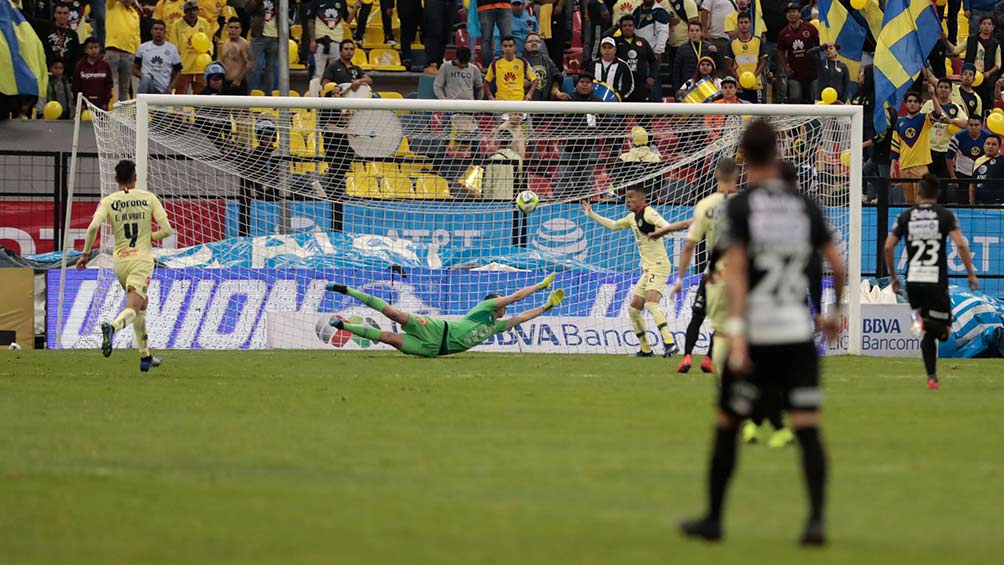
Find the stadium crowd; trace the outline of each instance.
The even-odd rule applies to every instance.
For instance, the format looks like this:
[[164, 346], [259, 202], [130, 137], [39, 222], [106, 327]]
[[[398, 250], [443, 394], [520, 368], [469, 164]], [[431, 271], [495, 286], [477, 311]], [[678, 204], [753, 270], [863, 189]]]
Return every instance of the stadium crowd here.
[[[349, 95], [375, 86], [368, 70], [420, 70], [435, 76], [431, 95], [441, 99], [664, 101], [731, 103], [850, 103], [863, 105], [869, 118], [876, 108], [872, 58], [875, 42], [870, 33], [860, 60], [849, 63], [836, 43], [821, 43], [817, 0], [784, 2], [749, 0], [467, 0], [381, 0], [375, 14], [372, 0], [314, 0], [290, 4], [291, 65], [317, 80], [310, 92], [321, 95]], [[38, 100], [5, 96], [4, 116], [53, 114], [49, 118], [70, 118], [77, 91], [101, 109], [139, 93], [270, 94], [278, 87], [278, 3], [271, 0], [23, 0], [18, 6], [43, 43], [48, 71], [48, 89]], [[999, 194], [980, 179], [1004, 179], [1004, 161], [993, 148], [1001, 142], [985, 121], [1001, 102], [1001, 42], [1004, 38], [1004, 1], [956, 0], [935, 4], [947, 30], [929, 55], [927, 67], [915, 86], [919, 104], [889, 111], [887, 130], [878, 132], [866, 118], [866, 178], [918, 178], [929, 170], [942, 178], [959, 180], [948, 197], [968, 205], [999, 202]], [[911, 202], [914, 188], [906, 183], [901, 198]], [[593, 85], [591, 94], [576, 85], [584, 78]], [[868, 192], [874, 200], [880, 183], [870, 183]]]

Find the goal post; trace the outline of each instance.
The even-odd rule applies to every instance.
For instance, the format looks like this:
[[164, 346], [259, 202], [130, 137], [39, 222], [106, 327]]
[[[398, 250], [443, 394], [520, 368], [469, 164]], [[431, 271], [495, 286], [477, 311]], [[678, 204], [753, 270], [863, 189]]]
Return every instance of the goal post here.
[[[801, 189], [819, 200], [847, 258], [847, 353], [860, 354], [862, 109], [850, 106], [444, 101], [411, 99], [143, 95], [106, 113], [92, 108], [105, 194], [115, 189], [109, 173], [119, 158], [135, 159], [139, 185], [161, 196], [178, 234], [155, 252], [159, 263], [151, 285], [150, 341], [157, 348], [333, 347], [346, 349], [374, 347], [325, 326], [336, 315], [387, 330], [401, 329], [357, 303], [323, 292], [324, 281], [337, 279], [358, 286], [406, 310], [449, 318], [462, 315], [490, 292], [511, 292], [554, 270], [569, 296], [563, 306], [523, 328], [490, 339], [482, 348], [489, 351], [625, 353], [637, 346], [626, 313], [641, 268], [632, 231], [610, 231], [582, 215], [579, 201], [590, 200], [598, 214], [614, 221], [625, 217], [624, 189], [645, 186], [652, 205], [669, 223], [689, 218], [695, 202], [715, 190], [714, 165], [723, 157], [735, 157], [744, 121], [761, 115], [778, 128], [781, 154], [798, 167]], [[93, 346], [95, 321], [122, 301], [110, 268], [73, 275], [65, 308], [70, 332], [63, 332], [65, 347]], [[664, 296], [661, 304], [680, 346], [707, 251], [699, 247], [680, 298]], [[525, 188], [540, 194], [541, 206], [529, 215], [516, 210], [512, 196]], [[664, 237], [674, 279], [684, 233]], [[509, 308], [509, 315], [528, 309], [544, 298], [538, 296]], [[115, 344], [127, 347], [132, 337], [126, 329]], [[659, 342], [649, 319], [650, 342]], [[839, 300], [828, 289], [824, 302]]]

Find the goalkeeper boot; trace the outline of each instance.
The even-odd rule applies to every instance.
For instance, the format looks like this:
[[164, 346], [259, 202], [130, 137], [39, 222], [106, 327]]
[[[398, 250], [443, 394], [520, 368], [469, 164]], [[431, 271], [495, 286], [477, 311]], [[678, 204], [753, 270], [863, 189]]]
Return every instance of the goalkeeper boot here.
[[644, 351], [640, 351], [640, 350], [633, 355], [636, 357], [653, 357], [655, 352], [651, 351], [646, 352]]
[[675, 342], [670, 342], [665, 344], [664, 343], [664, 348], [662, 356], [663, 358], [667, 358], [671, 357], [676, 354], [679, 353], [679, 349]]
[[743, 443], [754, 444], [758, 442], [758, 435], [759, 429], [757, 425], [749, 419], [743, 425], [741, 434]]
[[335, 292], [343, 294], [347, 294], [349, 288], [345, 285], [334, 283], [328, 283], [325, 287], [327, 291], [331, 292]]
[[807, 524], [805, 529], [799, 541], [800, 545], [807, 546], [821, 546], [825, 545], [825, 531], [821, 520], [810, 520]]
[[155, 367], [159, 367], [162, 363], [162, 359], [151, 355], [140, 359], [140, 368], [141, 372], [148, 372], [150, 368]]
[[105, 322], [101, 324], [102, 341], [101, 350], [105, 358], [108, 358], [112, 353], [112, 342], [115, 331], [114, 327], [111, 323]]
[[795, 442], [795, 437], [789, 428], [785, 427], [772, 433], [767, 442], [767, 446], [770, 448], [782, 448]]
[[711, 357], [707, 355], [705, 355], [702, 361], [700, 366], [703, 373], [713, 373], [713, 361]]
[[688, 373], [692, 366], [692, 357], [690, 354], [686, 354], [682, 358], [677, 370], [678, 373], [683, 374]]
[[939, 382], [936, 377], [929, 377], [927, 383], [927, 388], [930, 390], [939, 390], [940, 388]]
[[722, 538], [721, 523], [707, 518], [700, 518], [698, 519], [683, 520], [680, 525], [680, 529], [682, 534], [688, 537], [696, 537], [701, 538], [707, 541], [718, 541]]

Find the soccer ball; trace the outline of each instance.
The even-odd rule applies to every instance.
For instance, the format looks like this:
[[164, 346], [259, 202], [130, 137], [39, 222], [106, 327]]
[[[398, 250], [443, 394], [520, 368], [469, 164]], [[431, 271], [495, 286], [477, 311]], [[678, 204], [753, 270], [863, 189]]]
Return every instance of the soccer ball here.
[[527, 190], [518, 194], [516, 198], [516, 205], [523, 213], [528, 214], [532, 213], [536, 209], [539, 204], [539, 197], [532, 191]]

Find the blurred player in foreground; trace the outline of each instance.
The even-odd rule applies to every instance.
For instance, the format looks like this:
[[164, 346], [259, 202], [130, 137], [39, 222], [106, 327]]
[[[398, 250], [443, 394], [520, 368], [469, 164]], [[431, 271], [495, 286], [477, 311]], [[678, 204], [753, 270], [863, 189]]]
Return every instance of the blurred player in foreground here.
[[596, 214], [587, 200], [582, 202], [584, 214], [604, 227], [616, 231], [632, 228], [638, 246], [643, 272], [635, 288], [635, 293], [629, 308], [629, 313], [634, 331], [640, 341], [640, 351], [635, 354], [640, 357], [652, 357], [654, 353], [646, 337], [645, 323], [641, 310], [643, 306], [651, 314], [663, 339], [663, 357], [669, 357], [679, 352], [668, 326], [667, 320], [659, 305], [672, 268], [663, 242], [649, 239], [648, 235], [659, 231], [664, 234], [685, 229], [691, 225], [689, 220], [668, 224], [653, 207], [648, 206], [646, 193], [641, 186], [629, 186], [626, 191], [625, 202], [630, 214], [616, 221]]
[[[693, 218], [680, 257], [677, 280], [669, 291], [675, 298], [682, 290], [682, 283], [689, 267], [691, 258], [698, 244], [705, 239], [708, 251], [714, 249], [718, 236], [718, 228], [720, 217], [724, 210], [726, 200], [736, 191], [737, 167], [735, 160], [723, 157], [717, 164], [715, 174], [719, 190], [695, 204]], [[687, 329], [683, 359], [678, 368], [678, 373], [687, 373], [692, 365], [692, 356], [706, 312], [706, 289], [707, 279], [714, 269], [714, 265], [709, 261], [697, 290], [692, 309], [692, 318]], [[702, 372], [712, 373], [713, 339], [701, 364]], [[662, 229], [649, 236], [651, 240], [666, 234]]]
[[933, 174], [925, 174], [919, 184], [918, 204], [901, 213], [884, 245], [885, 260], [891, 271], [891, 283], [895, 292], [899, 292], [900, 280], [896, 272], [894, 253], [898, 240], [905, 238], [909, 260], [907, 264], [906, 289], [914, 319], [912, 330], [917, 337], [921, 337], [921, 349], [928, 380], [928, 389], [938, 390], [940, 386], [936, 372], [937, 352], [936, 340], [947, 341], [952, 323], [951, 301], [948, 291], [947, 259], [950, 250], [946, 242], [949, 236], [955, 244], [959, 255], [967, 271], [970, 290], [978, 290], [979, 284], [972, 261], [971, 254], [956, 217], [952, 212], [937, 204], [940, 194], [938, 179]]
[[340, 319], [334, 319], [329, 323], [340, 330], [346, 330], [355, 335], [390, 345], [406, 354], [432, 358], [462, 352], [478, 345], [497, 333], [501, 333], [550, 311], [565, 299], [565, 291], [560, 289], [553, 290], [544, 304], [507, 320], [503, 320], [507, 306], [523, 299], [538, 291], [549, 288], [555, 275], [551, 274], [540, 282], [503, 297], [496, 294], [489, 294], [460, 320], [446, 320], [409, 313], [390, 305], [383, 300], [340, 284], [330, 283], [325, 287], [328, 291], [349, 295], [400, 325], [404, 333], [387, 332], [366, 325], [346, 323]]
[[[147, 291], [154, 267], [152, 241], [158, 241], [170, 236], [173, 232], [166, 213], [157, 196], [145, 190], [135, 188], [137, 179], [135, 162], [121, 159], [115, 168], [118, 190], [101, 200], [87, 230], [83, 252], [76, 264], [77, 269], [86, 269], [90, 252], [101, 225], [107, 220], [111, 225], [114, 238], [114, 270], [123, 289], [127, 291], [126, 305], [113, 322], [101, 323], [102, 341], [102, 352], [106, 358], [112, 354], [112, 342], [114, 334], [132, 323], [135, 334], [135, 344], [140, 354], [140, 370], [144, 372], [161, 364], [161, 360], [153, 356], [148, 348], [145, 316], [147, 307]], [[160, 228], [155, 232], [151, 229], [154, 220]]]
[[[819, 433], [821, 395], [818, 358], [814, 342], [814, 326], [808, 305], [810, 259], [817, 249], [831, 266], [836, 296], [841, 296], [844, 283], [844, 263], [818, 205], [780, 179], [776, 130], [765, 120], [752, 121], [742, 136], [741, 145], [751, 189], [734, 197], [728, 203], [718, 247], [724, 250], [726, 298], [729, 316], [724, 329], [729, 338], [728, 357], [722, 379], [709, 477], [709, 501], [706, 515], [680, 524], [684, 535], [718, 541], [722, 535], [721, 520], [725, 494], [735, 465], [739, 424], [761, 408], [761, 402], [780, 392], [783, 409], [788, 412], [802, 451], [802, 464], [809, 494], [810, 512], [800, 543], [807, 545], [825, 544], [823, 517], [826, 459]], [[823, 324], [831, 339], [837, 335], [840, 314], [838, 303]]]

